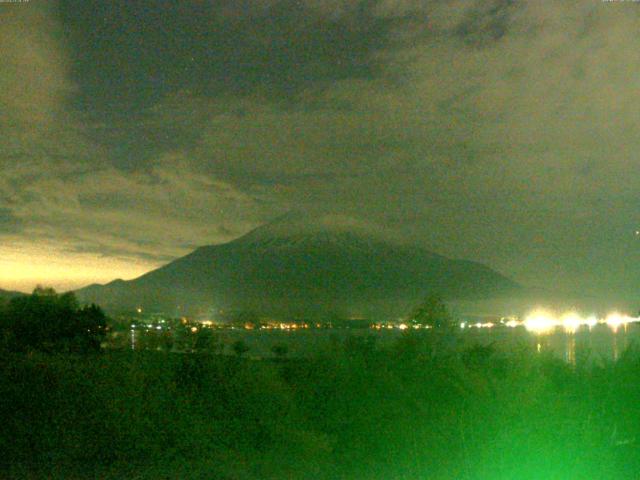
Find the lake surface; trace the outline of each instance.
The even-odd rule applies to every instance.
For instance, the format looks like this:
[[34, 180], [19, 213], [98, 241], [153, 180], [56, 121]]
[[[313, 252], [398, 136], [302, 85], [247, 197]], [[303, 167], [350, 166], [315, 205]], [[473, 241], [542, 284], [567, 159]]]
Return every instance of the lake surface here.
[[578, 329], [575, 333], [570, 333], [558, 328], [548, 333], [538, 334], [528, 331], [521, 327], [502, 329], [479, 329], [469, 330], [464, 333], [466, 345], [478, 344], [487, 345], [492, 343], [501, 350], [508, 351], [514, 348], [527, 348], [536, 353], [543, 354], [547, 353], [573, 364], [581, 358], [592, 362], [611, 361], [618, 360], [626, 350], [640, 344], [640, 324], [630, 323], [614, 329], [607, 325], [601, 324], [589, 328], [585, 327]]
[[[227, 329], [213, 330], [212, 334], [217, 344], [217, 351], [228, 354], [233, 354], [232, 344], [241, 339], [249, 348], [247, 355], [251, 357], [267, 358], [274, 356], [273, 348], [277, 346], [285, 346], [288, 357], [303, 357], [331, 351], [336, 345], [343, 344], [348, 337], [365, 337], [374, 339], [376, 346], [389, 347], [406, 335], [424, 335], [445, 348], [460, 350], [475, 345], [492, 345], [497, 349], [506, 353], [527, 350], [537, 354], [550, 354], [567, 362], [574, 364], [582, 358], [590, 362], [615, 361], [629, 348], [635, 345], [640, 345], [640, 323], [630, 323], [615, 329], [605, 324], [596, 325], [590, 328], [584, 327], [571, 334], [559, 328], [541, 335], [531, 332], [522, 327], [510, 328], [505, 327], [493, 328], [469, 328], [448, 334], [432, 330], [404, 331], [397, 329], [386, 330], [360, 329], [245, 330], [241, 329]], [[129, 332], [128, 348], [138, 349], [143, 343], [144, 332]]]

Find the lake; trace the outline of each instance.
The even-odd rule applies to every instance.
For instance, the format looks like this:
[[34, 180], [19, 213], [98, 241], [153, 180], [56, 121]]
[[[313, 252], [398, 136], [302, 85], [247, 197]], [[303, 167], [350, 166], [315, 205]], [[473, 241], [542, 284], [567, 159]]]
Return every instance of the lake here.
[[[233, 354], [232, 344], [241, 339], [248, 347], [247, 356], [261, 358], [273, 357], [273, 347], [278, 346], [285, 346], [288, 357], [303, 357], [329, 351], [337, 344], [341, 344], [349, 337], [364, 337], [373, 338], [379, 347], [389, 347], [406, 335], [423, 335], [434, 340], [445, 348], [460, 350], [476, 345], [492, 345], [500, 351], [511, 352], [525, 349], [537, 354], [549, 354], [573, 364], [581, 358], [594, 362], [617, 360], [627, 348], [640, 342], [640, 323], [629, 323], [616, 328], [602, 323], [591, 327], [584, 326], [571, 333], [559, 327], [543, 333], [535, 333], [527, 330], [523, 327], [469, 328], [457, 330], [453, 333], [445, 333], [434, 330], [404, 331], [397, 329], [318, 329], [272, 330], [218, 329], [211, 331], [221, 353]], [[131, 331], [127, 342], [128, 348], [139, 349], [144, 343], [140, 341], [148, 334], [140, 331]]]

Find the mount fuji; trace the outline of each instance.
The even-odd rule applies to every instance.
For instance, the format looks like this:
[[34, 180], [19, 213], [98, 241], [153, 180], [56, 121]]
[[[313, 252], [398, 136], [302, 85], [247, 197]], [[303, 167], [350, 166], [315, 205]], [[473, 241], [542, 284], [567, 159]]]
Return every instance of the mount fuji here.
[[201, 247], [189, 254], [130, 281], [116, 280], [105, 285], [93, 285], [76, 291], [81, 301], [98, 303], [110, 311], [129, 310], [138, 307], [165, 312], [191, 314], [214, 310], [250, 310], [273, 316], [301, 315], [314, 317], [332, 314], [374, 317], [406, 313], [406, 308], [431, 292], [437, 292], [447, 299], [482, 299], [510, 293], [520, 289], [518, 284], [480, 263], [446, 258], [405, 240], [396, 234], [352, 218], [330, 215], [309, 218], [299, 215], [286, 215], [228, 243]]

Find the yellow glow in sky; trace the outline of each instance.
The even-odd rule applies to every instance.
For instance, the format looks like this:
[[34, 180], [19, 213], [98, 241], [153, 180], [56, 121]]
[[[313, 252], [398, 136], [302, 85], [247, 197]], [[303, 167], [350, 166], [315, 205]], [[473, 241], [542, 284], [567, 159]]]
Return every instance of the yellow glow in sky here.
[[30, 292], [37, 285], [50, 286], [60, 291], [78, 288], [93, 283], [105, 283], [118, 278], [129, 279], [137, 277], [159, 265], [132, 259], [124, 259], [109, 257], [104, 257], [94, 254], [72, 253], [44, 245], [16, 246], [0, 246], [0, 289]]

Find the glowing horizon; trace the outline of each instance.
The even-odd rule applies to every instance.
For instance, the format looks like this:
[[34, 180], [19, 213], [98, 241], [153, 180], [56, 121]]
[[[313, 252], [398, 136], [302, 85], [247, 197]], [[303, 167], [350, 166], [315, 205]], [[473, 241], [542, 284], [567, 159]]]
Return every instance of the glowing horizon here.
[[160, 265], [145, 262], [138, 259], [133, 259], [110, 257], [86, 253], [75, 253], [65, 252], [53, 246], [37, 246], [33, 245], [24, 247], [6, 246], [0, 247], [0, 289], [18, 291], [29, 293], [38, 285], [51, 287], [59, 291], [69, 290], [83, 287], [92, 283], [104, 283], [109, 282], [117, 278], [128, 279], [135, 278]]

